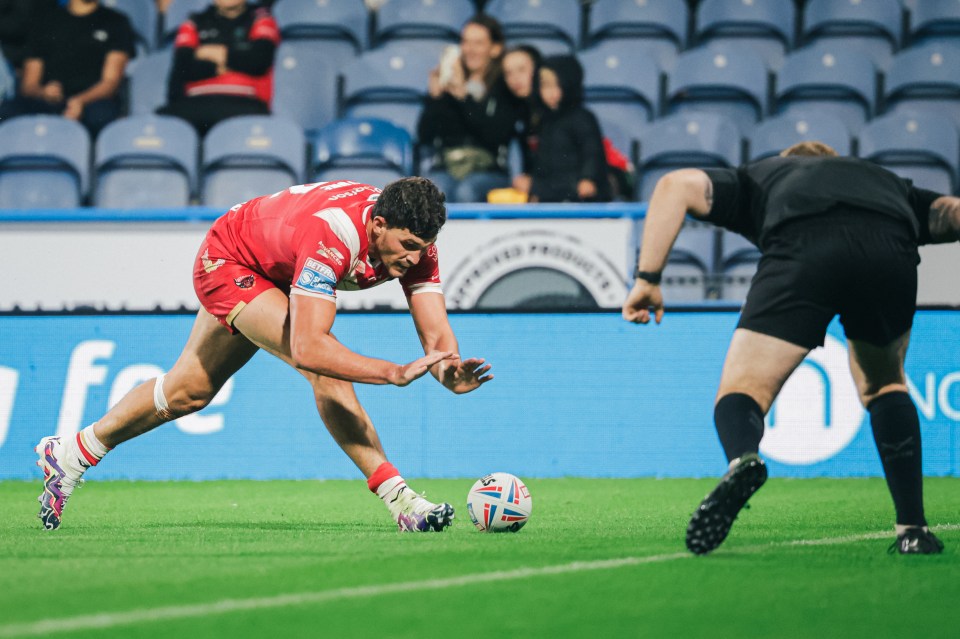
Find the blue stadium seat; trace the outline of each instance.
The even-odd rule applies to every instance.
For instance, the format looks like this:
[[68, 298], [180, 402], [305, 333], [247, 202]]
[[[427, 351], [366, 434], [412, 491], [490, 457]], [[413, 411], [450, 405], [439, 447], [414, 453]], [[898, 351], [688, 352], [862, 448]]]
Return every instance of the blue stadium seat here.
[[372, 184], [381, 188], [393, 180], [413, 174], [413, 148], [410, 135], [403, 129], [385, 121], [372, 118], [336, 120], [318, 133], [314, 140], [314, 152], [311, 170], [313, 181], [327, 181], [345, 179]]
[[879, 118], [864, 126], [859, 137], [859, 157], [873, 161], [904, 177], [912, 179], [917, 186], [943, 193], [950, 194], [956, 191], [960, 150], [960, 135], [954, 122], [948, 118], [930, 113], [904, 111]]
[[159, 43], [160, 47], [167, 47], [173, 43], [180, 25], [187, 20], [192, 13], [201, 12], [212, 3], [212, 0], [172, 0], [165, 13], [162, 17], [162, 25], [160, 42]]
[[828, 113], [798, 110], [791, 113], [767, 119], [759, 124], [749, 135], [749, 160], [753, 161], [777, 155], [784, 149], [802, 141], [819, 141], [829, 145], [837, 151], [840, 156], [851, 155], [851, 134], [842, 120]]
[[720, 299], [727, 301], [744, 302], [753, 277], [758, 267], [761, 256], [760, 251], [753, 245], [740, 235], [729, 231], [723, 230], [720, 237], [721, 249], [721, 256], [719, 269]]
[[305, 181], [306, 142], [302, 129], [294, 122], [275, 116], [245, 116], [232, 118], [219, 123], [208, 132], [203, 141], [203, 161], [200, 172], [201, 200], [207, 206], [226, 208], [259, 196], [276, 192]]
[[400, 42], [395, 42], [364, 54], [344, 68], [338, 88], [338, 116], [343, 117], [359, 117], [384, 119], [404, 128], [413, 136], [426, 94], [429, 73], [438, 64], [440, 49], [430, 50]]
[[41, 115], [12, 118], [0, 123], [0, 209], [72, 208], [81, 205], [88, 186], [90, 151], [89, 135], [84, 127], [75, 121], [56, 116]]
[[638, 199], [642, 201], [648, 200], [658, 179], [664, 174], [677, 168], [690, 167], [725, 167], [739, 165], [742, 157], [742, 142], [740, 133], [735, 123], [722, 115], [702, 112], [691, 112], [673, 115], [657, 121], [655, 126], [650, 127], [641, 141], [638, 189]]
[[641, 40], [648, 42], [661, 49], [672, 51], [674, 55], [686, 46], [689, 15], [687, 3], [683, 0], [647, 0], [643, 2], [629, 2], [622, 0], [597, 0], [591, 5], [589, 15], [588, 42], [593, 45], [607, 39], [618, 39]]
[[579, 0], [489, 0], [484, 7], [484, 11], [498, 20], [503, 26], [506, 39], [511, 44], [525, 43], [533, 45], [546, 55], [574, 52], [579, 47], [581, 24], [581, 5]]
[[582, 53], [578, 57], [584, 69], [585, 79], [585, 104], [598, 118], [605, 134], [624, 152], [629, 152], [631, 140], [639, 138], [640, 129], [660, 113], [660, 97], [662, 74], [654, 58], [646, 54], [647, 50], [643, 43], [624, 40], [607, 40]]
[[858, 49], [845, 47], [841, 43], [832, 41], [799, 50], [789, 54], [777, 76], [775, 101], [777, 113], [787, 113], [799, 109], [806, 110], [815, 109], [831, 113], [841, 118], [854, 135], [875, 112], [876, 96], [876, 67], [868, 56]]
[[0, 51], [0, 103], [7, 97], [11, 97], [15, 94], [16, 86], [16, 79], [13, 70]]
[[886, 112], [896, 112], [904, 109], [930, 111], [949, 117], [960, 127], [960, 38], [956, 42], [930, 41], [905, 50], [895, 56], [886, 77], [884, 103]]
[[666, 106], [669, 113], [696, 111], [708, 111], [725, 115], [735, 122], [742, 132], [746, 132], [765, 114], [768, 91], [769, 73], [763, 62], [751, 51], [741, 47], [725, 46], [721, 48], [701, 48], [679, 55], [675, 68], [668, 78], [668, 87], [666, 95]]
[[170, 116], [144, 115], [130, 117], [116, 121], [105, 127], [97, 138], [95, 164], [96, 183], [93, 200], [96, 206], [108, 208], [159, 208], [182, 207], [189, 204], [195, 182], [197, 163], [198, 140], [194, 129], [184, 121]]
[[272, 12], [278, 24], [284, 41], [297, 40], [312, 40], [321, 45], [333, 64], [345, 64], [367, 47], [368, 14], [362, 0], [280, 0], [273, 7]]
[[941, 42], [957, 42], [960, 38], [960, 4], [954, 0], [919, 0], [909, 6], [911, 18], [909, 40], [914, 43]]
[[129, 110], [131, 114], [138, 115], [150, 114], [167, 102], [168, 78], [172, 64], [172, 53], [168, 50], [156, 52], [141, 59], [136, 59], [129, 72]]
[[277, 50], [274, 66], [272, 112], [295, 122], [310, 135], [336, 118], [336, 93], [338, 68], [328, 57], [323, 47], [312, 41], [293, 40], [281, 43]]
[[886, 69], [892, 55], [901, 45], [904, 22], [904, 9], [899, 0], [807, 0], [804, 10], [800, 44], [808, 44], [819, 41], [842, 40], [846, 46], [856, 46], [868, 54], [878, 68]]
[[376, 28], [374, 39], [376, 46], [395, 39], [436, 40], [452, 43], [459, 43], [461, 29], [465, 22], [476, 13], [476, 7], [472, 0], [391, 0], [380, 8], [376, 15]]
[[137, 37], [138, 43], [144, 51], [149, 51], [157, 46], [158, 14], [155, 0], [102, 0], [102, 5], [125, 14], [129, 19]]
[[777, 69], [781, 66], [786, 51], [792, 46], [796, 25], [796, 6], [793, 0], [765, 0], [758, 2], [751, 0], [703, 0], [697, 7], [694, 40], [700, 44], [732, 41], [736, 44], [749, 46], [759, 53], [770, 68]]

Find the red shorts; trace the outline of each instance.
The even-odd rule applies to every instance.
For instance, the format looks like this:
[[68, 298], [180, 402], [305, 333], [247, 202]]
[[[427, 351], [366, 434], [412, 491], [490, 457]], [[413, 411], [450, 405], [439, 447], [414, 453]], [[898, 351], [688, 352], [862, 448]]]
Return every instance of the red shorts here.
[[277, 288], [276, 284], [245, 266], [219, 254], [224, 252], [216, 249], [205, 239], [197, 255], [193, 276], [194, 287], [202, 307], [213, 315], [221, 324], [233, 333], [237, 332], [233, 326], [233, 322], [238, 313], [251, 301], [266, 290]]

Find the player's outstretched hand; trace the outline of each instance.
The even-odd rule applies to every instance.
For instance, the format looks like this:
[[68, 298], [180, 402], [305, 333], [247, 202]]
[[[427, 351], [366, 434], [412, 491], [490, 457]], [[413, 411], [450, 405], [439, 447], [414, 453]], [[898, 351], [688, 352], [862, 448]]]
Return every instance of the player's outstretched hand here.
[[445, 361], [441, 363], [439, 379], [443, 386], [457, 394], [461, 394], [470, 392], [493, 379], [493, 375], [488, 374], [491, 369], [491, 365], [485, 364], [485, 360], [481, 358], [472, 358], [465, 360]]
[[435, 364], [444, 360], [459, 358], [457, 354], [447, 351], [434, 351], [406, 365], [398, 366], [398, 371], [391, 383], [397, 386], [404, 387], [422, 376]]
[[656, 323], [660, 323], [664, 313], [662, 293], [659, 285], [652, 284], [642, 279], [637, 279], [622, 307], [622, 317], [629, 322], [644, 324], [649, 323], [651, 316], [650, 311], [653, 310]]

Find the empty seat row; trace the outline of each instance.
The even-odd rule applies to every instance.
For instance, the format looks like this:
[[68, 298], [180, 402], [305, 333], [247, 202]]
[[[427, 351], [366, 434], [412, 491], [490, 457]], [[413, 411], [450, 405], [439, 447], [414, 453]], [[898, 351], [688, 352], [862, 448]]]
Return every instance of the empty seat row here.
[[74, 208], [88, 201], [101, 208], [179, 208], [196, 200], [208, 206], [222, 208], [302, 182], [348, 179], [381, 185], [414, 172], [413, 145], [407, 133], [385, 121], [360, 119], [336, 121], [313, 137], [313, 152], [308, 163], [306, 138], [300, 127], [286, 119], [268, 116], [248, 116], [229, 119], [211, 130], [200, 147], [194, 129], [177, 118], [150, 115], [125, 118], [104, 128], [92, 149], [86, 130], [74, 121], [54, 116], [19, 117], [0, 124], [0, 209]]

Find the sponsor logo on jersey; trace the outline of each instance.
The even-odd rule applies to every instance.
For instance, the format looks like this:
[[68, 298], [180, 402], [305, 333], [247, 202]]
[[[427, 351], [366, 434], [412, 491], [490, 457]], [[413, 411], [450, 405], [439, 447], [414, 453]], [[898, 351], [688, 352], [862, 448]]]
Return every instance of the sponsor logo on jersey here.
[[338, 265], [343, 265], [343, 256], [341, 252], [334, 247], [327, 247], [323, 241], [319, 241], [318, 244], [317, 254], [327, 257]]
[[357, 185], [358, 183], [351, 181], [337, 181], [339, 182], [327, 183], [319, 187], [324, 191], [330, 191], [349, 186]]
[[296, 286], [307, 291], [329, 295], [334, 295], [334, 289], [337, 282], [336, 277], [332, 269], [328, 266], [312, 258], [308, 258], [296, 281]]
[[93, 38], [100, 42], [105, 42], [109, 37], [107, 32], [101, 29], [99, 29], [93, 32]]
[[238, 277], [234, 279], [235, 284], [242, 289], [247, 289], [252, 287], [255, 283], [255, 275], [247, 275], [249, 276]]
[[330, 201], [351, 197], [363, 192], [371, 189], [372, 187], [364, 185], [349, 190], [344, 192], [333, 195], [329, 197]]
[[206, 273], [211, 273], [224, 265], [225, 261], [223, 258], [218, 259], [214, 261], [209, 259], [209, 251], [207, 248], [201, 257], [202, 264]]

